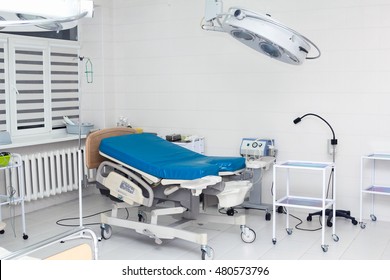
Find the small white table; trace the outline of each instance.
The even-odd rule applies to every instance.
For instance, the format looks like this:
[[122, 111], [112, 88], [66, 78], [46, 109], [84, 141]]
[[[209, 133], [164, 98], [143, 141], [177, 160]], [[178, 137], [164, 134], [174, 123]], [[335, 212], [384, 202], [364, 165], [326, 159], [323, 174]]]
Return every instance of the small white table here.
[[[334, 241], [339, 241], [338, 237], [335, 233], [335, 228], [336, 208], [335, 204], [336, 184], [336, 175], [335, 164], [330, 162], [319, 162], [297, 161], [286, 161], [284, 162], [275, 164], [273, 172], [274, 191], [273, 208], [274, 215], [273, 224], [273, 237], [272, 241], [275, 245], [277, 240], [275, 235], [276, 227], [276, 207], [281, 206], [287, 208], [286, 223], [286, 231], [290, 236], [292, 233], [292, 229], [289, 225], [289, 215], [290, 217], [289, 208], [291, 207], [296, 208], [311, 209], [319, 211], [322, 211], [322, 239], [321, 248], [325, 253], [328, 249], [328, 245], [325, 244], [325, 239], [324, 237], [326, 224], [325, 221], [325, 210], [333, 206], [333, 231], [332, 236]], [[290, 183], [290, 172], [297, 170], [304, 170], [319, 173], [322, 177], [322, 193], [321, 197], [296, 196], [292, 194]], [[277, 175], [284, 171], [286, 174], [286, 180], [285, 195], [280, 197], [279, 192], [279, 183]], [[331, 178], [332, 175], [333, 187], [332, 198], [326, 198], [328, 178]]]
[[2, 220], [1, 206], [6, 205], [11, 205], [11, 204], [15, 205], [20, 204], [21, 206], [21, 212], [23, 232], [23, 239], [28, 239], [28, 235], [26, 233], [25, 219], [24, 198], [24, 186], [22, 178], [22, 174], [23, 174], [21, 169], [23, 168], [21, 156], [15, 153], [11, 153], [11, 158], [8, 165], [0, 168], [0, 170], [5, 170], [14, 168], [18, 171], [17, 175], [19, 182], [20, 189], [16, 190], [12, 190], [9, 192], [16, 192], [9, 194], [1, 194], [0, 197], [0, 234], [4, 234], [4, 229], [6, 225]]
[[[361, 181], [360, 204], [360, 220], [359, 220], [361, 228], [365, 228], [365, 223], [362, 222], [363, 216], [363, 194], [371, 194], [372, 199], [371, 200], [371, 212], [370, 217], [372, 221], [376, 221], [377, 219], [374, 212], [375, 200], [375, 195], [390, 195], [390, 185], [376, 184], [376, 161], [390, 161], [390, 154], [384, 153], [375, 153], [361, 157]], [[371, 182], [367, 187], [364, 183], [364, 167], [371, 163]]]

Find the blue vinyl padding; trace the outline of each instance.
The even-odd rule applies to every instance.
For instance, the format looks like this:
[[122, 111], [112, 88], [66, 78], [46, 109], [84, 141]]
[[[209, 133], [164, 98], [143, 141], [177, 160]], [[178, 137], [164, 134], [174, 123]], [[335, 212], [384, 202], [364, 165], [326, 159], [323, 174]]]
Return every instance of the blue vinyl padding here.
[[102, 140], [99, 148], [101, 152], [123, 163], [140, 170], [146, 173], [162, 179], [175, 179], [190, 180], [200, 178], [209, 175], [217, 175], [221, 172], [226, 171], [235, 171], [245, 168], [245, 159], [241, 157], [228, 157], [206, 156], [192, 151], [180, 146], [167, 141], [153, 134], [147, 133], [131, 134], [106, 138]]

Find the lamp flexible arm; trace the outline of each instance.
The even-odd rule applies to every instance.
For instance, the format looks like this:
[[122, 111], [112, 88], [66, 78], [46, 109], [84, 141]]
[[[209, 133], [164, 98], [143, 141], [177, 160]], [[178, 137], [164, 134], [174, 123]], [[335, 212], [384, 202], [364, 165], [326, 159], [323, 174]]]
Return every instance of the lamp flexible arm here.
[[293, 121], [295, 125], [296, 124], [300, 122], [301, 120], [307, 116], [314, 116], [320, 119], [326, 123], [331, 130], [333, 137], [331, 141], [332, 146], [333, 145], [337, 145], [337, 140], [335, 134], [335, 133], [332, 127], [325, 119], [318, 115], [313, 113], [308, 113], [300, 117], [297, 118]]

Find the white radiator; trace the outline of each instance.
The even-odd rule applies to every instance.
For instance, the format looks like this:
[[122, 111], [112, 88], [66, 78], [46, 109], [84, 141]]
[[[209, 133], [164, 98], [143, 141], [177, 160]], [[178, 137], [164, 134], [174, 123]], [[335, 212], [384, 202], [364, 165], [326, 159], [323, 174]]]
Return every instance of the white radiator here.
[[[36, 200], [75, 190], [77, 190], [79, 182], [78, 175], [78, 149], [77, 147], [63, 149], [26, 155], [22, 155], [21, 182], [24, 187], [25, 201]], [[20, 196], [20, 189], [17, 169], [7, 169], [5, 172], [5, 185], [12, 188], [16, 193], [16, 195]], [[82, 149], [82, 176], [87, 175], [88, 180], [91, 177], [88, 173], [88, 169], [86, 168], [84, 158], [84, 149]]]

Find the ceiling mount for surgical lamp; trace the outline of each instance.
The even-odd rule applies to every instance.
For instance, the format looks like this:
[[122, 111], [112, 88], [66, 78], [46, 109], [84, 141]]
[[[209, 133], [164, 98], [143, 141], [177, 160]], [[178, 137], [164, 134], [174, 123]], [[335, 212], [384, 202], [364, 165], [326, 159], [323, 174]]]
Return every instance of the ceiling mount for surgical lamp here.
[[94, 6], [93, 1], [85, 0], [11, 0], [0, 0], [0, 30], [7, 32], [19, 32], [23, 28], [23, 32], [50, 31], [59, 31], [72, 28], [76, 26], [79, 19], [86, 17], [91, 18], [93, 15]]
[[[224, 32], [228, 33], [234, 38], [255, 50], [277, 60], [290, 64], [297, 65], [302, 64], [305, 59], [315, 59], [320, 57], [321, 53], [318, 47], [311, 41], [301, 34], [271, 18], [269, 15], [255, 13], [251, 11], [241, 8], [231, 7], [226, 14], [222, 12], [222, 2], [217, 0], [206, 0], [206, 6], [204, 19], [205, 23], [202, 23], [202, 29], [206, 30]], [[317, 56], [308, 56], [312, 46], [317, 50]]]

